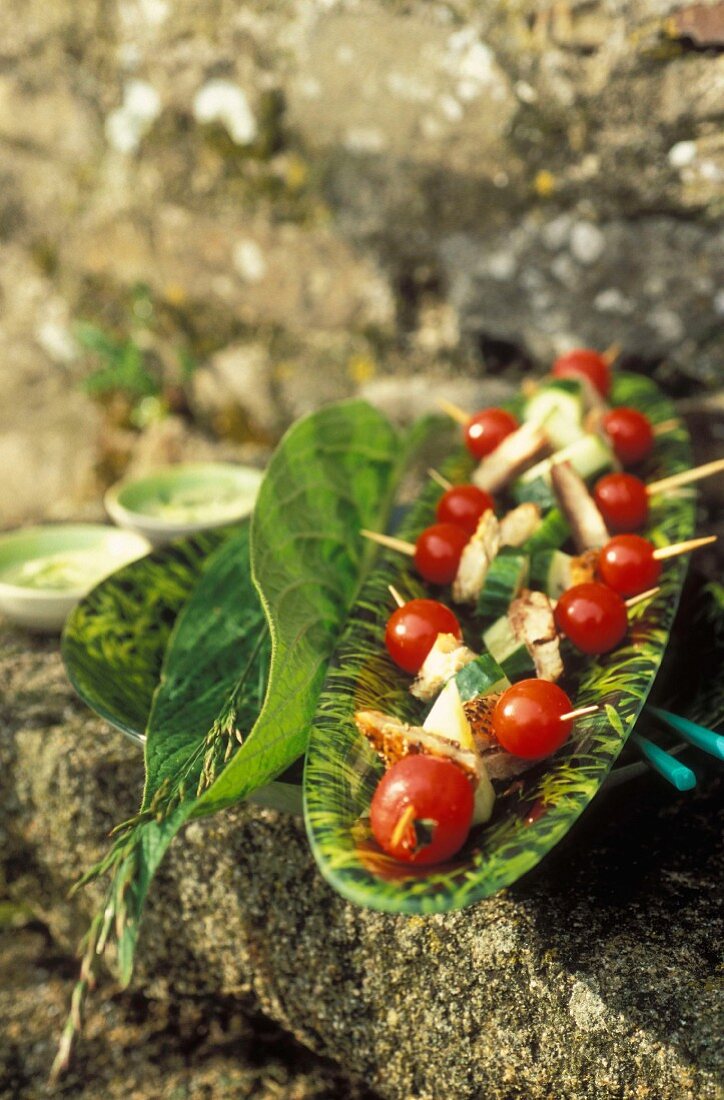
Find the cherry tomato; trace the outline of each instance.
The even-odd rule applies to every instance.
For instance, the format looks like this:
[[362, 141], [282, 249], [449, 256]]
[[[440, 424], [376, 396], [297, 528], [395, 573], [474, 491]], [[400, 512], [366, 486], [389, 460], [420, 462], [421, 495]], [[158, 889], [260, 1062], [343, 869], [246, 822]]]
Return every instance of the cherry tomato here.
[[583, 376], [589, 380], [604, 398], [608, 395], [611, 383], [610, 371], [605, 359], [596, 351], [589, 349], [575, 349], [561, 356], [554, 362], [552, 370], [553, 376], [558, 378]]
[[464, 843], [470, 828], [474, 804], [474, 794], [472, 785], [460, 767], [448, 760], [424, 755], [412, 755], [399, 760], [383, 776], [372, 799], [370, 816], [373, 833], [383, 850], [398, 860], [423, 864], [440, 862], [454, 855]]
[[503, 748], [514, 755], [530, 759], [546, 756], [554, 752], [566, 741], [573, 724], [573, 719], [561, 720], [561, 716], [573, 709], [570, 699], [563, 690], [554, 683], [537, 679], [527, 679], [517, 683], [503, 693], [495, 708], [492, 721], [495, 736]]
[[654, 558], [654, 546], [646, 539], [634, 534], [622, 534], [611, 539], [600, 551], [598, 563], [598, 571], [603, 582], [623, 597], [633, 596], [656, 586], [662, 570], [661, 563]]
[[605, 475], [598, 480], [594, 488], [594, 498], [609, 530], [616, 532], [630, 532], [644, 526], [648, 517], [648, 497], [645, 484], [633, 475], [626, 473], [613, 473]]
[[503, 409], [493, 407], [476, 412], [470, 419], [465, 429], [465, 442], [468, 449], [475, 458], [481, 459], [493, 451], [502, 441], [506, 437], [518, 428], [518, 423], [514, 416]]
[[647, 416], [635, 409], [621, 406], [606, 413], [602, 419], [602, 426], [610, 439], [615, 453], [620, 462], [625, 465], [633, 465], [644, 459], [653, 450], [654, 436], [651, 424]]
[[448, 523], [441, 523], [426, 528], [417, 539], [414, 559], [417, 570], [423, 578], [431, 583], [442, 585], [450, 583], [456, 575], [463, 549], [469, 538], [468, 533], [461, 527]]
[[490, 494], [472, 485], [465, 484], [453, 486], [445, 492], [438, 503], [436, 513], [437, 518], [440, 523], [449, 523], [462, 527], [471, 536], [475, 533], [479, 519], [486, 510], [494, 509], [494, 502]]
[[385, 636], [386, 647], [393, 661], [405, 671], [414, 674], [418, 672], [439, 634], [452, 634], [462, 642], [462, 634], [458, 621], [453, 612], [440, 602], [428, 599], [413, 599], [395, 610], [388, 620]]
[[587, 654], [602, 654], [610, 651], [623, 639], [627, 630], [627, 613], [625, 603], [618, 594], [606, 585], [596, 582], [587, 582], [572, 587], [564, 592], [558, 601], [555, 610], [555, 621], [558, 629], [568, 637], [578, 649]]

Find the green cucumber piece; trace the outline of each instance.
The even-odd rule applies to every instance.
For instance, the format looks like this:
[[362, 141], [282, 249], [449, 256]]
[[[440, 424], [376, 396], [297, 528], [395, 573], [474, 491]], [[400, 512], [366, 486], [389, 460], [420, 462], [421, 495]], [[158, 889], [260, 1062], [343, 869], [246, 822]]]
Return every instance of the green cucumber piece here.
[[[592, 433], [584, 436], [556, 453], [556, 459], [569, 462], [582, 478], [587, 479], [613, 467], [614, 459], [612, 448], [601, 436]], [[550, 460], [546, 459], [521, 474], [521, 482], [527, 483], [541, 477], [545, 480], [550, 480]]]
[[526, 553], [501, 551], [491, 563], [478, 599], [477, 612], [484, 617], [493, 618], [506, 613], [511, 601], [518, 595], [521, 589], [527, 582], [529, 570], [529, 558]]
[[512, 494], [518, 504], [529, 502], [538, 504], [544, 512], [557, 503], [551, 484], [542, 477], [538, 477], [530, 481], [518, 480], [513, 487]]
[[511, 681], [535, 675], [535, 668], [533, 660], [525, 645], [516, 638], [507, 615], [503, 615], [483, 634], [483, 641], [488, 651], [496, 660]]
[[559, 509], [555, 507], [548, 512], [535, 532], [521, 545], [520, 550], [532, 555], [546, 549], [557, 549], [567, 541], [571, 533], [569, 524]]
[[561, 379], [542, 386], [526, 401], [523, 413], [523, 420], [528, 423], [542, 425], [554, 449], [561, 449], [575, 442], [585, 434], [583, 426], [584, 405], [580, 383], [573, 379]]
[[557, 549], [549, 549], [537, 553], [531, 558], [530, 575], [532, 588], [543, 591], [552, 599], [557, 599], [572, 585], [571, 574], [571, 564], [573, 560], [571, 556]]
[[463, 703], [480, 696], [506, 690], [510, 686], [510, 682], [502, 668], [490, 653], [484, 653], [468, 664], [456, 674], [455, 680], [460, 698]]

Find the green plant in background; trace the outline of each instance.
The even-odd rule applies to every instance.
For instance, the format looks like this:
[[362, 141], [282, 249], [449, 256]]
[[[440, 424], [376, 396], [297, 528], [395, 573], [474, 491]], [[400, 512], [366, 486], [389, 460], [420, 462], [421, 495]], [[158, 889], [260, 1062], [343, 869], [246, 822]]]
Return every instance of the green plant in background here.
[[149, 287], [139, 283], [132, 291], [130, 306], [125, 322], [115, 331], [93, 321], [78, 321], [74, 327], [74, 335], [81, 348], [87, 353], [93, 364], [92, 368], [82, 381], [82, 387], [92, 398], [107, 406], [112, 406], [114, 401], [120, 403], [120, 418], [134, 428], [141, 429], [176, 409], [188, 410], [186, 395], [199, 362], [185, 345], [169, 354], [158, 331], [159, 326], [154, 302]]

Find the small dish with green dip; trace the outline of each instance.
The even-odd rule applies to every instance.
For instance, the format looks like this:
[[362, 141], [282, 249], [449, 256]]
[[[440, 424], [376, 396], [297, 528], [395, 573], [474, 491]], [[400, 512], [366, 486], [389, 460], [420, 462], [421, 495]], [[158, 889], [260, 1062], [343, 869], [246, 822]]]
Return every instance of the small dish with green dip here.
[[233, 523], [245, 517], [252, 511], [263, 475], [261, 471], [251, 467], [229, 463], [201, 463], [167, 466], [137, 480], [120, 482], [109, 490], [104, 500], [109, 516], [119, 525], [143, 535], [155, 545], [160, 545], [174, 538], [201, 530]]
[[138, 534], [99, 524], [54, 524], [26, 528], [0, 535], [0, 612], [16, 624], [35, 630], [59, 630], [73, 607], [99, 582], [122, 566], [146, 554], [150, 548], [149, 542]]

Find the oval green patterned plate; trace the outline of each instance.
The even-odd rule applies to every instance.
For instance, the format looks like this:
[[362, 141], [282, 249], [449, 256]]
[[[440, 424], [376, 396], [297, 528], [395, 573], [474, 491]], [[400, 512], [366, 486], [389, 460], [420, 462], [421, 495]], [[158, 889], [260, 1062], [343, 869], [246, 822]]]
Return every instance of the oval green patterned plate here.
[[[362, 708], [378, 709], [414, 723], [421, 721], [420, 705], [408, 692], [408, 682], [390, 662], [382, 642], [389, 606], [388, 585], [394, 584], [407, 599], [424, 593], [410, 569], [408, 559], [384, 550], [362, 593], [329, 670], [310, 738], [304, 776], [305, 814], [310, 843], [323, 876], [344, 896], [361, 905], [388, 912], [419, 913], [443, 912], [472, 904], [511, 884], [537, 864], [569, 830], [602, 785], [634, 725], [652, 685], [664, 653], [686, 569], [684, 558], [671, 559], [663, 573], [659, 595], [632, 610], [627, 644], [596, 660], [573, 657], [567, 664], [566, 685], [577, 706], [600, 703], [600, 711], [577, 721], [570, 739], [559, 752], [499, 792], [492, 822], [472, 831], [466, 846], [452, 863], [430, 868], [411, 868], [384, 855], [372, 839], [365, 818], [382, 768], [371, 748], [354, 727], [353, 713]], [[695, 509], [693, 495], [688, 490], [652, 498], [648, 537], [660, 545], [681, 541], [693, 535]], [[674, 416], [673, 407], [648, 378], [620, 373], [615, 379], [612, 403], [638, 406], [657, 424]], [[691, 466], [689, 438], [683, 426], [658, 437], [654, 454], [640, 473], [647, 482]], [[399, 536], [412, 539], [433, 520], [439, 489], [431, 483], [406, 518]], [[459, 454], [445, 472], [453, 482], [469, 476], [470, 460]]]

